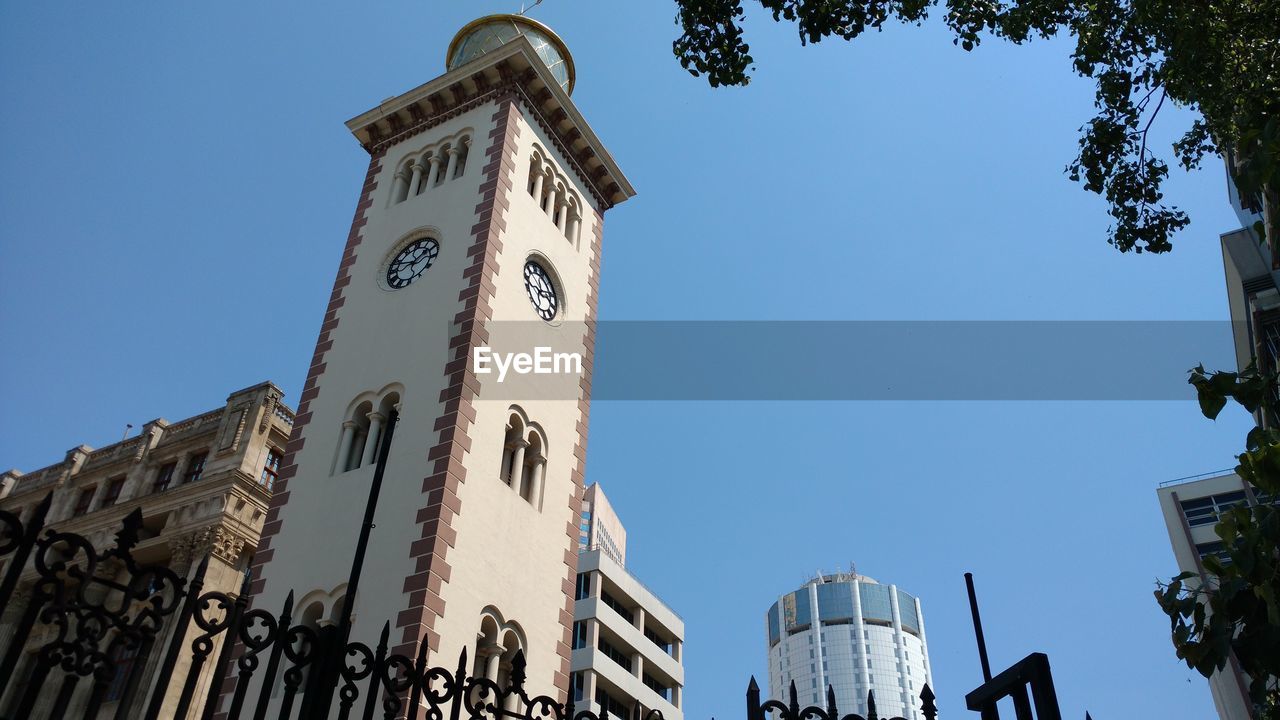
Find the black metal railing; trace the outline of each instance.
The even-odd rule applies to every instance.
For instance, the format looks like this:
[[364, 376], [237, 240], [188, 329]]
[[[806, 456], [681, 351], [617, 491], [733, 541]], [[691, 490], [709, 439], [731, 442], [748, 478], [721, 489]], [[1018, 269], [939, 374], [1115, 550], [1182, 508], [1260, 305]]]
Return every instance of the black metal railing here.
[[[517, 651], [504, 681], [469, 674], [465, 649], [454, 669], [427, 666], [425, 642], [414, 657], [388, 652], [389, 622], [375, 645], [339, 641], [337, 629], [294, 624], [292, 592], [278, 611], [248, 608], [247, 576], [238, 594], [204, 590], [208, 559], [203, 560], [188, 582], [166, 567], [140, 565], [132, 555], [143, 525], [140, 509], [126, 517], [112, 547], [100, 552], [83, 536], [51, 529], [40, 535], [52, 496], [46, 498], [24, 525], [15, 514], [0, 511], [0, 558], [6, 565], [0, 585], [0, 608], [14, 608], [19, 595], [28, 601], [13, 623], [0, 664], [0, 718], [18, 719], [110, 716], [117, 718], [283, 719], [324, 717], [447, 720], [607, 720], [605, 710], [598, 715], [546, 696], [530, 696], [525, 688], [525, 657]], [[662, 720], [661, 712], [634, 709], [635, 720]], [[22, 594], [16, 593], [22, 575], [36, 575]], [[128, 664], [116, 664], [114, 658], [128, 656]]]
[[[841, 715], [832, 686], [827, 686], [825, 707], [815, 705], [801, 706], [798, 701], [798, 693], [794, 680], [790, 683], [787, 701], [771, 700], [761, 702], [760, 690], [753, 676], [747, 688], [747, 720], [767, 720], [768, 714], [773, 713], [775, 720], [907, 720], [900, 716], [881, 718], [877, 712], [874, 690], [868, 690], [866, 716], [853, 713]], [[937, 714], [934, 693], [926, 682], [919, 695], [921, 716], [926, 720], [936, 720]]]
[[[0, 510], [1, 608], [7, 609], [6, 644], [0, 651], [0, 720], [59, 718], [199, 718], [203, 720], [326, 718], [465, 720], [608, 720], [608, 709], [593, 713], [543, 695], [530, 697], [525, 687], [525, 657], [517, 651], [504, 680], [468, 674], [468, 655], [464, 648], [454, 669], [428, 666], [425, 642], [413, 657], [388, 652], [389, 622], [374, 645], [347, 641], [348, 628], [295, 624], [292, 592], [278, 611], [248, 607], [248, 576], [238, 594], [204, 589], [209, 557], [204, 558], [188, 581], [167, 567], [139, 564], [132, 553], [144, 530], [140, 508], [125, 518], [110, 548], [100, 551], [82, 535], [43, 528], [53, 494], [48, 495], [24, 524], [15, 514]], [[974, 603], [974, 612], [986, 682], [966, 696], [966, 705], [987, 720], [998, 719], [997, 702], [1011, 698], [1017, 719], [1060, 720], [1047, 658], [1037, 652], [991, 678]], [[754, 677], [747, 690], [747, 720], [867, 720], [878, 720], [874, 693], [868, 693], [866, 716], [840, 713], [832, 687], [827, 687], [826, 706], [801, 706], [793, 683], [787, 700], [762, 700]], [[935, 695], [926, 683], [918, 697], [922, 720], [936, 720]], [[663, 720], [660, 711], [643, 711], [638, 705], [631, 710], [632, 720]]]

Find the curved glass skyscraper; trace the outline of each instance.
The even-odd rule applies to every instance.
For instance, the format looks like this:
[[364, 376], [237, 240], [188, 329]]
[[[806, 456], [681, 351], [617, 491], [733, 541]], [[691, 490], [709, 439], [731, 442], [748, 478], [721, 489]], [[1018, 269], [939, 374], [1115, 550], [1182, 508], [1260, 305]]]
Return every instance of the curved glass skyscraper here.
[[883, 585], [868, 577], [851, 573], [818, 576], [795, 591], [782, 596], [766, 613], [770, 697], [785, 700], [791, 683], [795, 682], [801, 704], [826, 705], [826, 685], [832, 685], [840, 713], [867, 714], [867, 693], [873, 689], [879, 717], [901, 716], [910, 720], [920, 718], [918, 697], [924, 683], [932, 683], [922, 611], [918, 599], [892, 585]]

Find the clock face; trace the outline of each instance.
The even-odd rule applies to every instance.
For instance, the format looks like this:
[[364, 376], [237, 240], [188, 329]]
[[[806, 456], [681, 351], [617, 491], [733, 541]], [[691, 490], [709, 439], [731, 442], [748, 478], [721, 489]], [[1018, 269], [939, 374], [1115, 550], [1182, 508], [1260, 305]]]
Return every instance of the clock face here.
[[530, 300], [537, 314], [545, 321], [550, 321], [556, 316], [558, 309], [558, 300], [554, 284], [546, 270], [537, 261], [529, 260], [524, 267], [525, 286]]
[[421, 238], [411, 243], [405, 247], [393, 258], [388, 267], [386, 277], [388, 285], [393, 289], [401, 289], [418, 279], [433, 263], [439, 253], [439, 244], [434, 238]]

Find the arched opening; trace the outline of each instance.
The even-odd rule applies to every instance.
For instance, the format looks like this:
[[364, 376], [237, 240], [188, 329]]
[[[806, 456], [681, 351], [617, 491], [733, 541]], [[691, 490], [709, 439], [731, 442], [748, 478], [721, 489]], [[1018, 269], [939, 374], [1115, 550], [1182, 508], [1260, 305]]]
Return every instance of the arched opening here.
[[542, 475], [542, 468], [545, 462], [545, 443], [540, 432], [532, 431], [528, 437], [528, 444], [521, 475], [522, 481], [518, 489], [521, 497], [536, 507], [540, 506], [539, 497], [541, 493]]
[[457, 152], [456, 167], [454, 172], [450, 179], [464, 176], [471, 142], [470, 137], [464, 136], [457, 142]]
[[349, 418], [343, 424], [337, 467], [340, 472], [346, 472], [360, 467], [369, 433], [370, 427], [370, 414], [372, 410], [372, 403], [366, 400], [358, 404]]
[[500, 469], [500, 477], [507, 485], [518, 489], [525, 448], [527, 444], [524, 439], [526, 426], [521, 414], [514, 411], [510, 414], [504, 437], [503, 454]]
[[411, 182], [414, 172], [415, 161], [411, 160], [406, 160], [395, 173], [392, 195], [392, 202], [393, 204], [405, 201], [409, 195]]

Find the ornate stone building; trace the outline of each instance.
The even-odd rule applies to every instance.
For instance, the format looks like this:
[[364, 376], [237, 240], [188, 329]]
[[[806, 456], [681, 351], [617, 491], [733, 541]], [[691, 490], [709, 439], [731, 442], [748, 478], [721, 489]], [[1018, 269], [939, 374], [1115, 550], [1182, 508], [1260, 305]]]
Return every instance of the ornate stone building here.
[[[294, 421], [294, 412], [281, 402], [282, 390], [268, 382], [231, 393], [223, 407], [174, 423], [159, 418], [145, 424], [138, 435], [96, 450], [83, 445], [71, 449], [62, 462], [26, 474], [12, 469], [0, 475], [0, 508], [28, 521], [45, 496], [53, 494], [45, 526], [85, 536], [100, 550], [111, 546], [126, 516], [141, 509], [143, 525], [134, 555], [140, 563], [165, 565], [183, 577], [191, 577], [201, 562], [208, 559], [204, 588], [238, 595], [255, 550], [282, 454]], [[14, 625], [25, 609], [35, 571], [29, 568], [16, 596], [0, 617], [0, 648], [8, 648]], [[49, 640], [44, 635], [32, 634], [16, 672], [18, 677], [29, 670], [34, 652]], [[124, 682], [113, 682], [100, 717], [116, 717]], [[152, 653], [138, 687], [149, 691], [158, 680], [154, 675], [161, 653]], [[135, 660], [124, 653], [113, 659], [119, 681], [126, 677]], [[148, 692], [139, 692], [127, 717], [140, 717]], [[180, 688], [175, 684], [169, 690], [163, 717], [170, 717]], [[0, 716], [7, 717], [16, 698], [0, 697]], [[167, 645], [170, 634], [162, 628], [158, 639]]]

